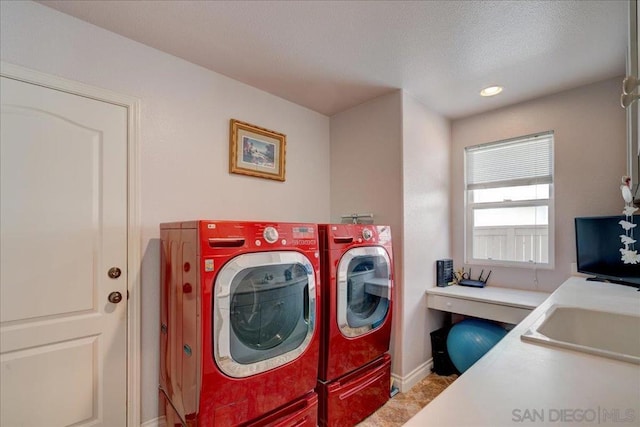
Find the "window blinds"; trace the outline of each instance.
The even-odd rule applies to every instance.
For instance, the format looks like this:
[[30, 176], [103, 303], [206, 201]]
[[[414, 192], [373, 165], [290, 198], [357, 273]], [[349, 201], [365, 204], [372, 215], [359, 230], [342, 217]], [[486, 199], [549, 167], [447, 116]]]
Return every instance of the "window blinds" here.
[[466, 168], [466, 190], [552, 183], [553, 181], [553, 132], [549, 132], [505, 141], [469, 147], [465, 148]]

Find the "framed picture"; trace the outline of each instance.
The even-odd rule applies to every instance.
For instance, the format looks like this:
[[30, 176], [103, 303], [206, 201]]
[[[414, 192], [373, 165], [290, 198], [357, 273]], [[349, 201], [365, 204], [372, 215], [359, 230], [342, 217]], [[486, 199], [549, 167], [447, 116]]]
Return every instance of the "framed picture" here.
[[230, 173], [240, 174], [281, 181], [285, 181], [285, 155], [286, 135], [231, 118], [230, 125]]

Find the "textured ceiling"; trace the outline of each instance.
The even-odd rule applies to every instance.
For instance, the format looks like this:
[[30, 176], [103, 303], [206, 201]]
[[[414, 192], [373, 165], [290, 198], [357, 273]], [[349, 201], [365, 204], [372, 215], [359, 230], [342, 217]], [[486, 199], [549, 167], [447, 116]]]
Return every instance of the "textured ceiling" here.
[[[392, 90], [402, 89], [431, 109], [450, 118], [457, 118], [624, 74], [626, 47], [627, 1], [539, 1], [535, 0], [497, 1], [117, 1], [53, 0], [40, 3], [329, 116]], [[478, 94], [481, 87], [498, 83], [506, 89], [495, 98], [481, 98]]]

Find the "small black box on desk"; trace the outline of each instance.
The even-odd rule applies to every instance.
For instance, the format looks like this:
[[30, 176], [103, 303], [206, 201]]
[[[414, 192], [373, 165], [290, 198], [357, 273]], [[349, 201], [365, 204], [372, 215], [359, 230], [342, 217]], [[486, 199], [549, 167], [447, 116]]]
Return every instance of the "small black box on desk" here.
[[437, 287], [445, 287], [449, 285], [453, 280], [453, 263], [452, 259], [442, 259], [436, 261], [437, 277]]

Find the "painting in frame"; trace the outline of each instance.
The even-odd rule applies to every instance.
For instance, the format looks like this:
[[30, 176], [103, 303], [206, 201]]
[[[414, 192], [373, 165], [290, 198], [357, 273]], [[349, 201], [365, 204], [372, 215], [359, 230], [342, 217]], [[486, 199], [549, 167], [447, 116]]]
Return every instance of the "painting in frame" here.
[[230, 120], [230, 173], [245, 175], [281, 181], [285, 181], [285, 157], [286, 135], [267, 129], [234, 119]]

